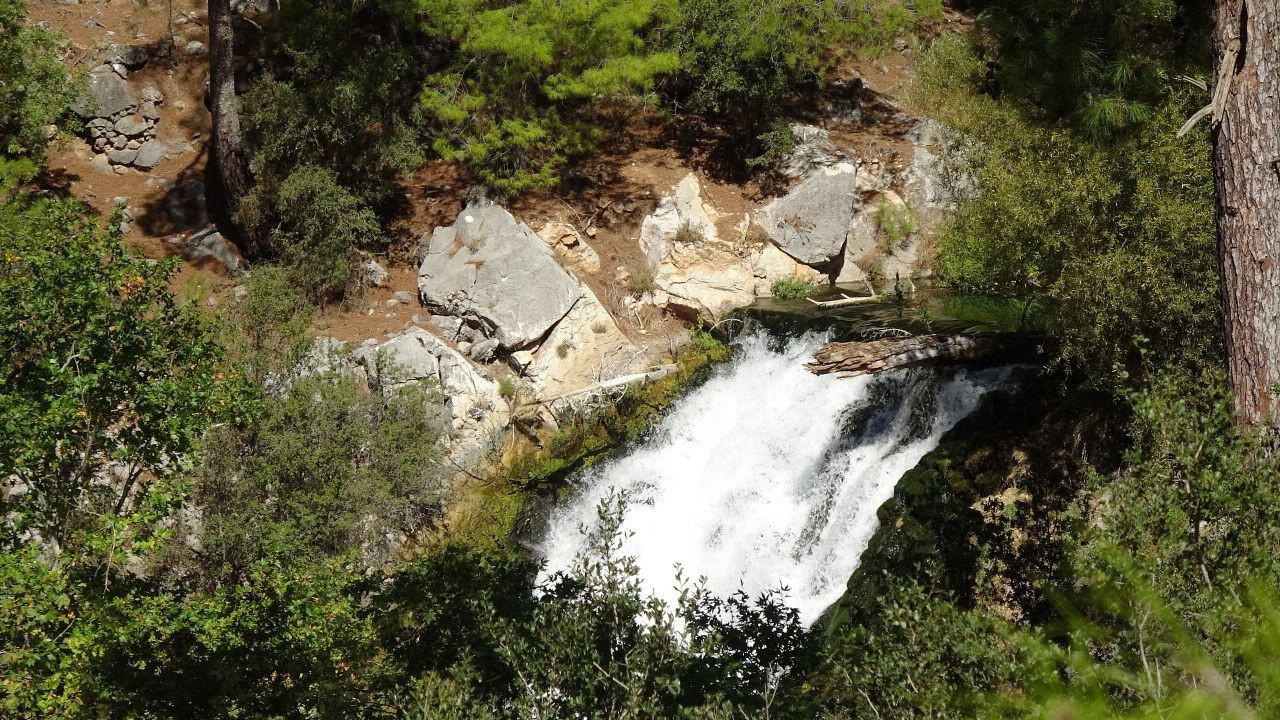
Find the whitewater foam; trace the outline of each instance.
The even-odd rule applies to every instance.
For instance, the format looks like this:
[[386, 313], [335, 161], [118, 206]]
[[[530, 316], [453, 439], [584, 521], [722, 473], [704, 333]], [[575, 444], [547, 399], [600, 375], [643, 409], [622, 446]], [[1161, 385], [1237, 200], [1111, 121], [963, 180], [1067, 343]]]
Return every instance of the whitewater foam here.
[[838, 599], [877, 526], [876, 510], [892, 496], [897, 480], [938, 443], [942, 435], [974, 408], [983, 395], [1005, 383], [1008, 370], [964, 371], [915, 370], [855, 378], [812, 375], [803, 365], [826, 338], [809, 334], [783, 343], [759, 335], [739, 341], [736, 357], [707, 382], [677, 402], [640, 446], [575, 478], [571, 498], [553, 510], [542, 548], [547, 561], [546, 574], [567, 569], [584, 547], [583, 529], [596, 523], [596, 507], [614, 488], [627, 493], [624, 552], [636, 559], [645, 589], [670, 602], [676, 600], [676, 567], [690, 578], [705, 577], [707, 589], [722, 596], [743, 589], [750, 595], [786, 588], [786, 602], [798, 608], [807, 626]]

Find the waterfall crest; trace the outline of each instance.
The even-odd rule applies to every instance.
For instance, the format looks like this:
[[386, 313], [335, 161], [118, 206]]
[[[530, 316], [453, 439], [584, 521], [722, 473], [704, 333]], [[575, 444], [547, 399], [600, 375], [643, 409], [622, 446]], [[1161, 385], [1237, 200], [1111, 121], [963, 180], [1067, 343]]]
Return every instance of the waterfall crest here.
[[706, 383], [678, 401], [641, 444], [624, 455], [576, 476], [571, 498], [553, 510], [542, 546], [549, 572], [567, 569], [584, 546], [581, 529], [596, 522], [596, 506], [613, 488], [627, 492], [624, 552], [635, 557], [646, 590], [670, 602], [675, 600], [676, 566], [689, 578], [705, 577], [707, 589], [722, 596], [742, 589], [752, 595], [786, 587], [786, 602], [798, 608], [807, 626], [839, 598], [877, 526], [876, 510], [892, 496], [897, 481], [937, 444], [944, 433], [975, 408], [982, 395], [1005, 384], [1009, 370], [919, 370], [848, 379], [810, 374], [803, 365], [826, 338], [811, 334], [781, 343], [760, 334], [740, 340], [735, 358]]

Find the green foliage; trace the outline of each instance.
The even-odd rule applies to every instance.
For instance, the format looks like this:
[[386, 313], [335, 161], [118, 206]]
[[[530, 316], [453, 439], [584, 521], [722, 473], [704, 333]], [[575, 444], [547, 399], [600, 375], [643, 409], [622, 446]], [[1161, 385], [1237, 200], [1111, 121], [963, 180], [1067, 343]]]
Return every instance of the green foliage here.
[[228, 349], [231, 360], [240, 368], [247, 379], [258, 386], [263, 385], [271, 375], [288, 375], [311, 348], [312, 339], [307, 335], [316, 309], [297, 289], [289, 272], [276, 265], [261, 265], [251, 273], [245, 284], [246, 294], [226, 310], [223, 343]]
[[516, 383], [510, 378], [504, 377], [499, 381], [499, 395], [509, 400], [515, 398], [518, 390]]
[[1105, 0], [1101, 2], [1074, 0], [993, 0], [987, 3], [978, 23], [985, 58], [994, 64], [994, 79], [1001, 91], [1051, 117], [1067, 117], [1096, 136], [1132, 127], [1162, 113], [1169, 86], [1178, 74], [1198, 75], [1209, 66], [1213, 3], [1206, 0]]
[[802, 299], [810, 297], [820, 290], [820, 285], [797, 277], [775, 281], [770, 288], [774, 297], [784, 299]]
[[363, 393], [353, 378], [321, 373], [295, 380], [282, 397], [266, 399], [260, 420], [247, 430], [224, 429], [213, 436], [198, 488], [204, 514], [203, 561], [216, 575], [244, 573], [260, 558], [280, 558], [297, 564], [355, 553], [372, 562], [385, 557], [388, 534], [413, 532], [438, 511], [446, 475], [440, 466], [436, 441], [441, 433], [433, 420], [438, 402], [433, 393], [413, 386], [381, 394]]
[[449, 66], [428, 78], [421, 96], [422, 110], [437, 123], [433, 146], [442, 156], [464, 161], [488, 184], [507, 194], [554, 184], [562, 167], [571, 159], [594, 147], [603, 135], [597, 121], [598, 102], [605, 99], [625, 105], [644, 105], [658, 75], [678, 68], [678, 55], [654, 47], [648, 38], [651, 26], [669, 21], [675, 9], [669, 0], [622, 1], [537, 0], [495, 5], [477, 0], [421, 0], [420, 6], [430, 30], [456, 42], [456, 54]]
[[681, 74], [686, 91], [677, 97], [694, 112], [719, 116], [745, 113], [757, 120], [771, 121], [777, 105], [800, 83], [815, 81], [819, 73], [822, 52], [830, 40], [823, 34], [835, 20], [832, 3], [783, 0], [750, 1], [681, 0], [678, 21], [665, 33], [667, 42], [681, 57]]
[[277, 228], [269, 235], [269, 242], [293, 280], [316, 301], [340, 299], [350, 284], [356, 248], [382, 245], [386, 241], [377, 217], [361, 200], [341, 185], [333, 172], [314, 165], [304, 165], [294, 170], [283, 180], [271, 201], [271, 208], [258, 208], [256, 212], [276, 218]]
[[804, 680], [805, 696], [801, 700], [820, 703], [825, 717], [934, 718], [982, 717], [973, 713], [985, 695], [1031, 680], [1035, 669], [1026, 640], [1010, 627], [984, 612], [958, 608], [950, 599], [910, 580], [897, 579], [886, 584], [887, 593], [876, 599], [876, 607], [866, 622], [844, 626], [826, 645], [816, 673]]
[[396, 3], [320, 3], [309, 0], [288, 0], [271, 17], [267, 30], [275, 56], [271, 71], [254, 82], [243, 100], [243, 129], [257, 186], [245, 201], [244, 217], [267, 235], [270, 253], [292, 271], [293, 279], [318, 300], [340, 299], [347, 289], [354, 249], [382, 247], [387, 241], [376, 212], [386, 210], [394, 195], [396, 177], [419, 167], [425, 159], [420, 120], [411, 89], [421, 83], [425, 73], [417, 44], [421, 40], [408, 30]]
[[6, 193], [31, 178], [43, 163], [42, 155], [52, 136], [47, 129], [52, 126], [54, 130], [66, 120], [67, 112], [76, 92], [71, 76], [59, 60], [61, 38], [42, 27], [28, 23], [25, 4], [20, 0], [0, 0], [0, 80], [0, 106], [5, 109], [0, 121], [0, 193]]
[[[18, 513], [16, 531], [31, 529], [62, 545], [71, 533], [104, 523], [137, 505], [147, 483], [137, 483], [143, 473], [161, 478], [188, 465], [189, 455], [211, 421], [239, 416], [234, 392], [238, 384], [224, 379], [223, 353], [210, 323], [190, 307], [179, 307], [168, 288], [173, 262], [152, 263], [127, 251], [117, 232], [104, 232], [74, 204], [18, 201], [0, 207], [0, 404], [0, 476], [16, 478], [28, 491], [3, 496], [2, 511]], [[123, 473], [120, 484], [96, 481], [110, 466]]]
[[1148, 339], [1149, 354], [1162, 364], [1202, 366], [1214, 360], [1218, 334], [1216, 247], [1213, 226], [1213, 190], [1207, 136], [1174, 137], [1187, 109], [1173, 100], [1152, 107], [1148, 121], [1115, 138], [1085, 141], [1070, 129], [1044, 124], [1005, 103], [979, 93], [985, 71], [962, 38], [951, 36], [940, 39], [922, 64], [916, 102], [929, 102], [940, 118], [972, 141], [952, 148], [976, 182], [976, 190], [941, 241], [937, 268], [943, 279], [959, 287], [995, 294], [1039, 297], [1049, 311], [1049, 328], [1061, 360], [1099, 379], [1114, 378], [1109, 372], [1114, 363], [1137, 367], [1139, 338]]

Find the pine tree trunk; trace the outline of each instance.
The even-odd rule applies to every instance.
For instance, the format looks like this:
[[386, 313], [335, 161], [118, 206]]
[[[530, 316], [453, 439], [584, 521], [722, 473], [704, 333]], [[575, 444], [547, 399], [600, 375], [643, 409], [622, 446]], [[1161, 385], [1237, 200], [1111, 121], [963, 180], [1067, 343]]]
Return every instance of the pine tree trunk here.
[[258, 235], [248, 223], [244, 222], [239, 211], [241, 202], [251, 189], [252, 183], [243, 152], [243, 144], [235, 92], [233, 15], [229, 0], [209, 0], [208, 8], [211, 46], [210, 59], [210, 98], [213, 129], [212, 154], [221, 183], [227, 209], [239, 223], [242, 233], [245, 254], [251, 257], [261, 257], [264, 249], [258, 241]]
[[[1216, 217], [1222, 272], [1221, 276], [1229, 387], [1235, 395], [1241, 421], [1280, 431], [1280, 414], [1277, 410], [1275, 386], [1280, 382], [1280, 63], [1277, 56], [1277, 29], [1280, 24], [1280, 0], [1218, 0], [1214, 54], [1220, 66], [1217, 82], [1230, 82], [1214, 142], [1213, 161], [1217, 200]], [[1240, 49], [1233, 68], [1220, 67], [1232, 57], [1236, 42]]]

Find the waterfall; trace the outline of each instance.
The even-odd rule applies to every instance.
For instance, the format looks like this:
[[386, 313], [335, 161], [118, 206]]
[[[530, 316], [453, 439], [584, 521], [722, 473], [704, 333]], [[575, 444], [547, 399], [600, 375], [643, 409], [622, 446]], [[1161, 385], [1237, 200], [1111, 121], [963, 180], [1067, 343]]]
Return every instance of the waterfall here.
[[876, 510], [892, 496], [897, 481], [937, 444], [944, 433], [975, 408], [982, 395], [1004, 384], [1009, 370], [913, 370], [852, 379], [812, 375], [803, 365], [826, 339], [812, 334], [782, 342], [759, 334], [740, 340], [733, 360], [675, 404], [644, 441], [621, 457], [586, 470], [574, 479], [570, 498], [552, 511], [542, 548], [549, 572], [567, 569], [584, 546], [582, 529], [596, 522], [596, 505], [614, 489], [626, 492], [628, 504], [623, 524], [625, 553], [636, 559], [645, 589], [672, 603], [677, 566], [687, 578], [704, 577], [708, 590], [723, 596], [741, 589], [752, 595], [786, 587], [785, 598], [809, 625], [839, 598], [877, 526]]

